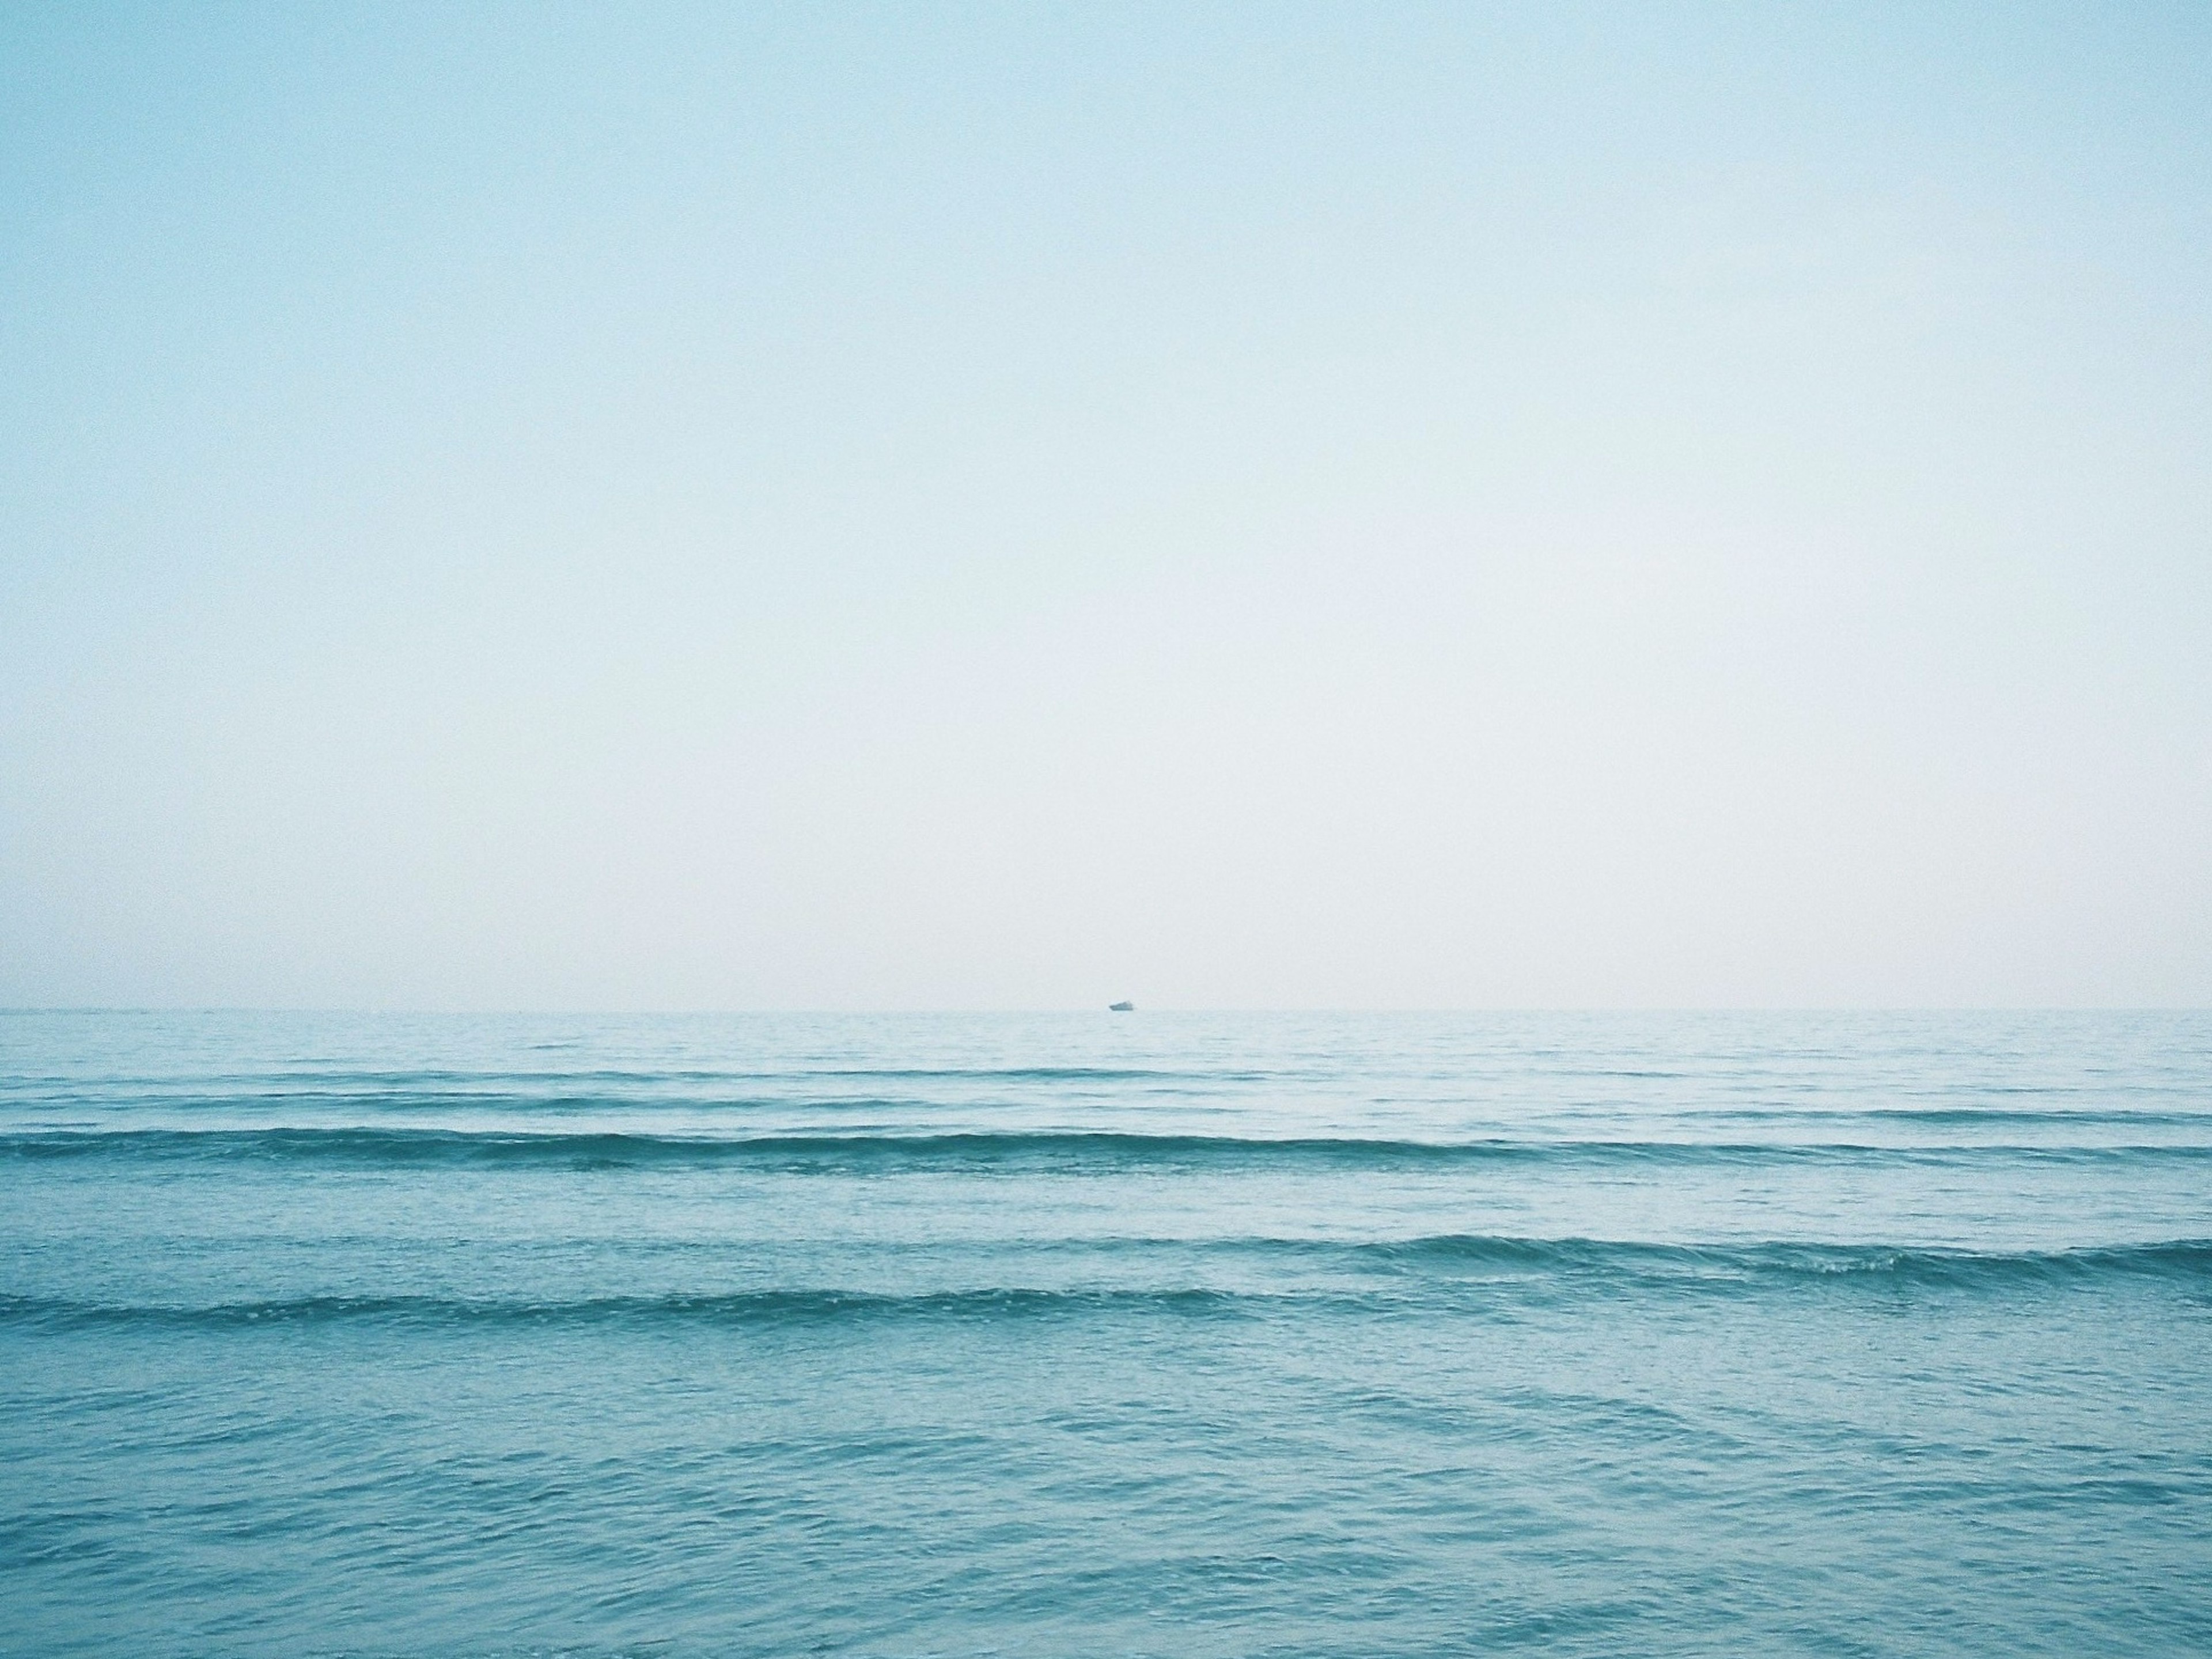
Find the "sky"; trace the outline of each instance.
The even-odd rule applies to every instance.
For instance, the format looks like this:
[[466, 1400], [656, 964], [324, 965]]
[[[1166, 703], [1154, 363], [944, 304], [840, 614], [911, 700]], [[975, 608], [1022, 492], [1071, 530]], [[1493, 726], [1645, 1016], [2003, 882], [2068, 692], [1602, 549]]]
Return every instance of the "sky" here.
[[595, 1009], [1637, 1006], [2212, 1004], [2212, 9], [2192, 4], [1613, 5], [41, 5], [0, 9], [0, 1004]]

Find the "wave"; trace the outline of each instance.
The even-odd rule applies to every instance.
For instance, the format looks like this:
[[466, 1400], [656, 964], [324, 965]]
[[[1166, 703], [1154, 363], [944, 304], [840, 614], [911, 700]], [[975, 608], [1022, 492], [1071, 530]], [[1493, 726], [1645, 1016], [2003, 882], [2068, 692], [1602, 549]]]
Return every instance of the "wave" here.
[[57, 1130], [0, 1135], [0, 1158], [254, 1161], [421, 1168], [481, 1166], [590, 1170], [752, 1166], [784, 1173], [1112, 1170], [1308, 1166], [1342, 1169], [1429, 1168], [1500, 1163], [1647, 1164], [1804, 1162], [1952, 1163], [1996, 1158], [2068, 1163], [2133, 1159], [2212, 1161], [2212, 1144], [1886, 1146], [1845, 1142], [1496, 1139], [1461, 1141], [1318, 1137], [1276, 1138], [1089, 1131], [685, 1135], [621, 1131], [528, 1132], [370, 1127], [209, 1129]]
[[1049, 1289], [1008, 1287], [945, 1290], [902, 1294], [841, 1289], [771, 1289], [746, 1291], [606, 1296], [565, 1300], [477, 1298], [425, 1295], [315, 1295], [201, 1304], [131, 1304], [58, 1297], [0, 1295], [0, 1326], [19, 1322], [70, 1328], [123, 1326], [221, 1329], [361, 1322], [410, 1325], [455, 1326], [690, 1322], [741, 1326], [826, 1322], [890, 1317], [992, 1321], [1120, 1310], [1173, 1314], [1222, 1315], [1256, 1300], [1249, 1295], [1198, 1287], [1157, 1289]]
[[1606, 1286], [1632, 1293], [1891, 1290], [1990, 1293], [2092, 1286], [2124, 1279], [2160, 1281], [2201, 1293], [2212, 1289], [2212, 1238], [2021, 1252], [1773, 1242], [1729, 1245], [1449, 1235], [1392, 1241], [1245, 1239], [1177, 1248], [1201, 1260], [1218, 1252], [1291, 1256], [1352, 1269], [1362, 1278], [1317, 1286], [1286, 1280], [1273, 1289], [1195, 1285], [952, 1287], [903, 1293], [836, 1287], [610, 1295], [561, 1300], [395, 1294], [321, 1294], [207, 1304], [127, 1304], [47, 1296], [0, 1295], [0, 1323], [66, 1328], [144, 1327], [210, 1329], [359, 1322], [444, 1327], [687, 1323], [744, 1327], [884, 1320], [998, 1322], [1125, 1315], [1215, 1318], [1320, 1312], [1433, 1317], [1454, 1293], [1486, 1296], [1517, 1283], [1565, 1281], [1577, 1292]]
[[[101, 1090], [158, 1092], [173, 1089], [258, 1095], [326, 1091], [372, 1097], [439, 1090], [473, 1097], [545, 1089], [659, 1089], [670, 1085], [754, 1086], [769, 1085], [871, 1082], [1191, 1084], [1199, 1085], [1264, 1082], [1302, 1074], [1291, 1070], [1060, 1066], [1002, 1066], [595, 1067], [368, 1069], [305, 1063], [293, 1066], [239, 1072], [196, 1072], [186, 1076], [113, 1073], [95, 1080]], [[83, 1086], [86, 1080], [74, 1074], [21, 1073], [7, 1081], [10, 1090]]]
[[1741, 1281], [1863, 1281], [1976, 1287], [2058, 1283], [2112, 1276], [2144, 1276], [2197, 1281], [2212, 1279], [2212, 1240], [2192, 1239], [2034, 1251], [1988, 1251], [1954, 1248], [1769, 1241], [1741, 1244], [1681, 1244], [1582, 1239], [1534, 1239], [1474, 1235], [1445, 1235], [1353, 1246], [1376, 1260], [1427, 1268], [1455, 1265], [1607, 1277], [1733, 1279]]
[[1959, 1127], [2006, 1125], [2193, 1127], [2212, 1129], [2212, 1110], [2132, 1108], [2044, 1107], [2030, 1109], [1977, 1106], [1735, 1108], [1683, 1115], [1705, 1121], [1809, 1124], [1855, 1122]]

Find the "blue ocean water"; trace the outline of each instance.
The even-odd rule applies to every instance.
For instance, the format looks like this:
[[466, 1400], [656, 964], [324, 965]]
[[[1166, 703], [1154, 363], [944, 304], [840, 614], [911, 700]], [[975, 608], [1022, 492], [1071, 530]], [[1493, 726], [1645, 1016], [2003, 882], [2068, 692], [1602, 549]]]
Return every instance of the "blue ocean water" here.
[[2212, 1018], [2201, 1014], [1181, 1016], [578, 1018], [0, 1014], [0, 1650], [11, 1654], [687, 1655], [2174, 1654], [2212, 1652]]

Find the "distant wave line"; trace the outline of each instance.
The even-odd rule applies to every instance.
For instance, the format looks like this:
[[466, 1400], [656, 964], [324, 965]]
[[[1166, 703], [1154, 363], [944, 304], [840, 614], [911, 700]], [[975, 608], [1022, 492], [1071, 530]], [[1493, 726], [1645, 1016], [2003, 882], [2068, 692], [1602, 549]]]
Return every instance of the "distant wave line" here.
[[64, 1073], [16, 1076], [9, 1087], [94, 1087], [105, 1090], [158, 1090], [174, 1085], [285, 1092], [305, 1088], [406, 1091], [423, 1088], [454, 1088], [471, 1094], [531, 1085], [744, 1085], [828, 1081], [1073, 1082], [1183, 1082], [1204, 1085], [1295, 1080], [1312, 1074], [1300, 1069], [1255, 1070], [1073, 1066], [948, 1067], [677, 1067], [356, 1069], [307, 1064], [245, 1072], [192, 1073], [190, 1077], [121, 1074], [85, 1077]]
[[420, 1295], [317, 1295], [204, 1304], [127, 1304], [67, 1298], [0, 1295], [0, 1325], [26, 1322], [67, 1327], [137, 1326], [228, 1328], [365, 1321], [435, 1325], [592, 1323], [671, 1321], [745, 1325], [810, 1322], [857, 1317], [993, 1317], [1130, 1307], [1172, 1312], [1226, 1313], [1255, 1297], [1205, 1288], [1063, 1290], [1008, 1287], [943, 1290], [902, 1294], [843, 1289], [765, 1289], [746, 1291], [614, 1295], [559, 1301], [516, 1300]]
[[[1379, 1316], [1436, 1308], [1434, 1293], [1556, 1279], [1663, 1291], [1875, 1288], [1979, 1291], [2048, 1288], [2131, 1278], [2177, 1281], [2200, 1291], [2212, 1278], [2212, 1238], [2013, 1253], [1911, 1247], [1768, 1243], [1723, 1246], [1450, 1234], [1398, 1241], [1219, 1240], [1216, 1248], [1346, 1258], [1347, 1265], [1425, 1270], [1411, 1285], [1227, 1289], [1212, 1285], [954, 1287], [902, 1293], [837, 1287], [629, 1294], [550, 1300], [398, 1294], [319, 1294], [199, 1304], [117, 1303], [50, 1296], [0, 1295], [0, 1323], [67, 1327], [153, 1326], [221, 1329], [359, 1321], [450, 1325], [693, 1322], [744, 1326], [865, 1318], [998, 1319], [1124, 1312], [1247, 1317], [1303, 1308]], [[1450, 1269], [1489, 1269], [1472, 1282]]]
[[1832, 1162], [1948, 1163], [2002, 1159], [2049, 1162], [2212, 1159], [2212, 1142], [2090, 1146], [1997, 1144], [1891, 1146], [1838, 1142], [1504, 1139], [1444, 1141], [1362, 1137], [1267, 1137], [1073, 1130], [690, 1135], [620, 1131], [525, 1131], [358, 1126], [40, 1131], [0, 1135], [0, 1158], [298, 1161], [391, 1167], [507, 1166], [580, 1170], [752, 1165], [784, 1171], [960, 1170], [1308, 1165], [1342, 1168], [1418, 1168], [1501, 1162], [1640, 1164]]
[[1857, 1279], [1935, 1285], [2063, 1280], [2113, 1274], [2203, 1279], [2212, 1274], [2212, 1239], [2182, 1238], [2148, 1243], [2013, 1251], [1905, 1245], [1769, 1241], [1745, 1243], [1668, 1243], [1578, 1238], [1542, 1239], [1482, 1235], [1438, 1235], [1400, 1241], [1359, 1242], [1350, 1247], [1376, 1259], [1424, 1265], [1462, 1263], [1607, 1275], [1829, 1280]]
[[[1013, 1316], [1088, 1312], [1265, 1313], [1272, 1307], [1325, 1307], [1377, 1315], [1433, 1305], [1426, 1291], [1568, 1278], [1583, 1291], [1593, 1282], [1664, 1290], [1757, 1290], [1760, 1287], [1925, 1287], [1929, 1290], [2002, 1290], [2129, 1279], [2164, 1279], [2199, 1290], [2212, 1279], [2212, 1238], [2011, 1252], [1874, 1243], [1651, 1243], [1610, 1239], [1524, 1239], [1497, 1234], [1437, 1234], [1416, 1239], [1255, 1239], [1103, 1241], [1099, 1255], [1160, 1245], [1193, 1255], [1288, 1255], [1388, 1271], [1421, 1270], [1411, 1297], [1386, 1285], [1229, 1290], [1215, 1285], [980, 1285], [906, 1292], [816, 1286], [583, 1297], [562, 1301], [416, 1294], [324, 1294], [210, 1303], [128, 1303], [0, 1293], [0, 1325], [179, 1325], [211, 1328], [337, 1321], [438, 1322], [599, 1322], [611, 1320], [772, 1322], [865, 1316]], [[1454, 1271], [1490, 1270], [1471, 1285]], [[1009, 1249], [1009, 1266], [1022, 1261], [1021, 1249]]]

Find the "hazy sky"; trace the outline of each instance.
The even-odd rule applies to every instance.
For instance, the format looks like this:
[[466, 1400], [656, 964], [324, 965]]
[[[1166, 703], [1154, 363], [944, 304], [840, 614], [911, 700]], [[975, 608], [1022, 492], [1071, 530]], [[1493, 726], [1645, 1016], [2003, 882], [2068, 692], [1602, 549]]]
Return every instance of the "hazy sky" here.
[[2204, 5], [1295, 6], [10, 6], [0, 14], [0, 1002], [644, 1007], [1849, 1004], [2212, 1002], [2212, 19]]

